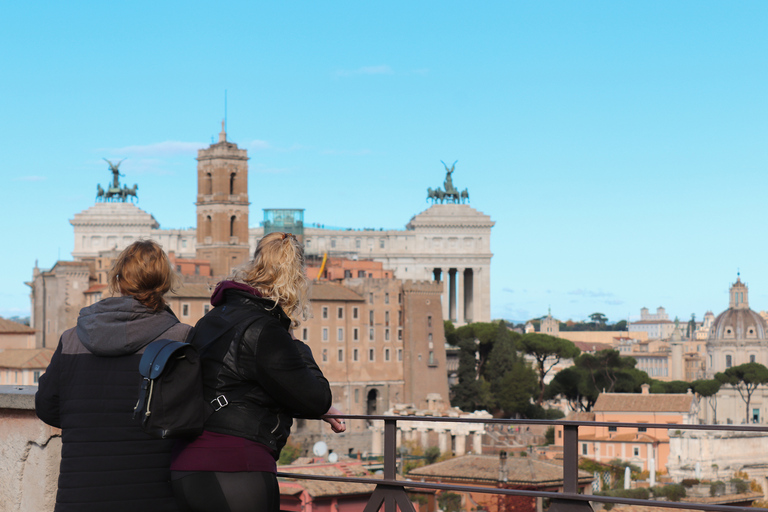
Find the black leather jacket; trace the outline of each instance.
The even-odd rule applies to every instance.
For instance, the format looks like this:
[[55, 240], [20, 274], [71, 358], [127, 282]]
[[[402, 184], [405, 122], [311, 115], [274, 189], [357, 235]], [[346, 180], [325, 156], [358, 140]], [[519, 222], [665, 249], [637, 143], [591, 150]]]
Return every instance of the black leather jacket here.
[[314, 360], [308, 345], [292, 338], [289, 332], [290, 319], [274, 302], [237, 289], [229, 289], [224, 291], [224, 301], [201, 319], [197, 324], [192, 342], [200, 352], [203, 365], [203, 376], [206, 398], [212, 400], [224, 395], [230, 403], [211, 415], [205, 426], [205, 430], [246, 438], [268, 446], [277, 458], [289, 435], [293, 417], [317, 418], [326, 413], [332, 404], [331, 387]]

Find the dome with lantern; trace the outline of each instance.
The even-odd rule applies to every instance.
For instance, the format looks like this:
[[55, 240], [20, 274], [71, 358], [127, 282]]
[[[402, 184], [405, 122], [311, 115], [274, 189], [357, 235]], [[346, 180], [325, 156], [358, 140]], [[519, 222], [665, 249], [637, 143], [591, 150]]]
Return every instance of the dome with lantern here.
[[749, 308], [748, 288], [737, 275], [737, 281], [731, 285], [729, 308], [724, 311], [717, 316], [711, 326], [707, 342], [707, 350], [708, 356], [707, 373], [711, 376], [728, 368], [749, 362], [757, 362], [768, 366], [768, 323], [760, 314]]

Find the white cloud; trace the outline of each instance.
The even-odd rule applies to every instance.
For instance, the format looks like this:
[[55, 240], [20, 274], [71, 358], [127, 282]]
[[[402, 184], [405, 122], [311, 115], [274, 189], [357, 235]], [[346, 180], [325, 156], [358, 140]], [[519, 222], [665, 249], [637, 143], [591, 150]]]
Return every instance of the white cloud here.
[[144, 145], [135, 145], [118, 148], [103, 149], [100, 151], [109, 151], [110, 153], [128, 156], [155, 157], [163, 157], [192, 154], [196, 153], [197, 150], [207, 147], [207, 144], [199, 142], [163, 141], [162, 142]]
[[258, 140], [254, 140], [245, 145], [249, 148], [256, 151], [261, 150], [271, 149], [272, 147], [270, 143], [266, 141]]
[[598, 298], [613, 297], [615, 294], [601, 291], [586, 290], [582, 289], [578, 289], [567, 292], [569, 294], [567, 295], [585, 296], [583, 297]]
[[376, 66], [365, 66], [352, 70], [339, 70], [334, 74], [338, 77], [341, 77], [359, 75], [390, 75], [395, 73], [389, 65], [378, 65]]

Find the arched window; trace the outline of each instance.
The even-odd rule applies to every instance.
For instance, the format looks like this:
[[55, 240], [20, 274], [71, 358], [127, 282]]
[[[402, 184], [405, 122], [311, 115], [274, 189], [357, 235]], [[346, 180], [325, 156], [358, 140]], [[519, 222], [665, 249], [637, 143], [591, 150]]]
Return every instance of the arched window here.
[[207, 195], [211, 195], [212, 193], [212, 176], [210, 172], [208, 172], [205, 179], [204, 186], [204, 194]]
[[725, 358], [725, 362], [726, 368], [731, 368], [732, 366], [732, 356], [730, 355], [726, 355]]
[[204, 237], [211, 237], [212, 235], [212, 219], [210, 215], [208, 215], [205, 222], [204, 227], [203, 234], [204, 232]]
[[235, 222], [236, 218], [235, 216], [231, 216], [230, 221], [230, 237], [235, 236], [234, 233]]
[[234, 189], [235, 179], [236, 173], [232, 173], [230, 174], [229, 191], [230, 195], [233, 194], [234, 194]]

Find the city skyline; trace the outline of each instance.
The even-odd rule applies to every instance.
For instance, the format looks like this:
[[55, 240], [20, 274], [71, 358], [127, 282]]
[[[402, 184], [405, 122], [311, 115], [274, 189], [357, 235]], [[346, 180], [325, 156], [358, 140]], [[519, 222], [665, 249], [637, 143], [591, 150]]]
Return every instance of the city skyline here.
[[470, 205], [496, 221], [492, 234], [491, 317], [519, 321], [546, 315], [549, 307], [558, 320], [584, 320], [593, 312], [603, 312], [611, 322], [639, 317], [640, 308], [664, 306], [672, 320], [728, 308], [728, 289], [738, 274], [750, 287], [750, 307], [768, 310], [768, 270], [760, 258], [767, 247], [758, 229], [768, 187], [765, 100], [767, 35], [763, 27], [768, 7], [761, 3], [676, 5], [550, 2], [545, 5], [511, 2], [502, 6], [395, 2], [380, 6], [349, 3], [296, 8], [235, 2], [225, 11], [172, 2], [164, 4], [53, 6], [40, 13], [15, 4], [1, 7], [4, 78], [0, 82], [5, 122], [0, 129], [4, 144], [2, 201], [9, 215], [3, 232], [15, 245], [2, 256], [6, 272], [0, 279], [0, 317], [29, 314], [28, 287], [36, 260], [42, 269], [71, 258], [73, 235], [68, 220], [94, 204], [97, 184], [105, 185], [110, 177], [104, 158], [120, 161], [126, 185], [138, 184], [139, 207], [155, 216], [162, 228], [187, 228], [195, 224], [196, 152], [219, 134], [226, 90], [228, 138], [250, 152], [250, 226], [259, 225], [262, 208], [305, 207], [305, 222], [339, 227], [402, 229], [411, 217], [427, 208], [426, 191], [441, 184], [446, 174], [441, 161], [456, 163], [454, 185], [470, 192]]

